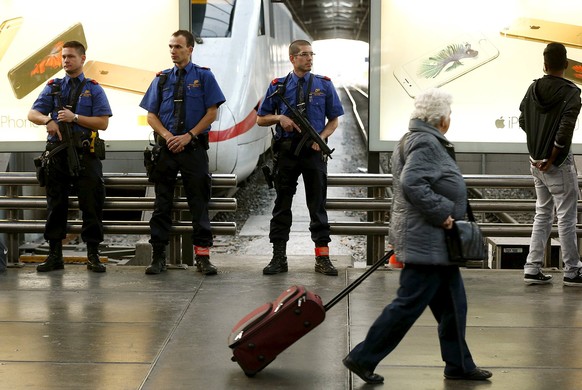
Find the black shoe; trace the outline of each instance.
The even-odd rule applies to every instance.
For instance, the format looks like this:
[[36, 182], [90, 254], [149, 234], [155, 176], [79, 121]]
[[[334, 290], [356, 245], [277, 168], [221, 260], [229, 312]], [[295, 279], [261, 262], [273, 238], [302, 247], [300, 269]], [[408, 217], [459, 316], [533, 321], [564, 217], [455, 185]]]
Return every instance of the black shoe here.
[[547, 284], [551, 283], [552, 275], [544, 275], [541, 270], [536, 274], [535, 275], [525, 274], [524, 275], [524, 280], [525, 284], [529, 285], [538, 284]]
[[288, 272], [288, 264], [285, 257], [285, 260], [277, 259], [274, 258], [263, 270], [263, 274], [266, 275], [271, 275], [286, 272]]
[[165, 263], [160, 261], [152, 261], [152, 263], [146, 268], [145, 273], [145, 274], [150, 275], [154, 275], [159, 274], [164, 271], [166, 270]]
[[315, 268], [315, 272], [321, 273], [325, 275], [336, 276], [338, 275], [338, 272], [331, 262], [330, 258], [327, 256], [317, 256], [316, 259]]
[[579, 273], [577, 273], [575, 277], [572, 278], [566, 277], [563, 278], [563, 284], [566, 286], [582, 286], [582, 275]]
[[347, 355], [342, 361], [345, 367], [355, 374], [367, 383], [370, 384], [382, 384], [384, 380], [384, 377], [378, 374], [376, 374], [364, 368], [359, 365], [354, 361]]
[[36, 268], [37, 272], [49, 272], [55, 270], [60, 270], [64, 269], [64, 262], [62, 256], [60, 256], [54, 255], [49, 253], [49, 255], [45, 261], [39, 264]]
[[456, 375], [454, 374], [449, 374], [445, 373], [444, 376], [446, 379], [459, 380], [470, 380], [479, 381], [486, 380], [492, 377], [492, 373], [490, 371], [479, 368], [474, 368], [476, 369], [468, 373], [464, 373]]
[[213, 275], [217, 274], [217, 268], [210, 262], [209, 257], [210, 256], [202, 256], [198, 255], [195, 257], [196, 263], [197, 271], [202, 273], [205, 275]]
[[106, 272], [106, 268], [104, 264], [101, 263], [98, 255], [90, 254], [89, 256], [88, 254], [87, 268], [88, 270], [92, 270], [94, 272], [101, 273]]

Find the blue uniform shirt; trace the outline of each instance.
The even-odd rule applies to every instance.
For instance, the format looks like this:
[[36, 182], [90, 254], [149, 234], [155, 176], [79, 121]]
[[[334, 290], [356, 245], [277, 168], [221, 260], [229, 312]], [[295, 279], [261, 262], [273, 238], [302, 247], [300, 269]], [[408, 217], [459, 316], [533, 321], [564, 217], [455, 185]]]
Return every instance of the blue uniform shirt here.
[[[107, 98], [103, 89], [95, 80], [87, 79], [77, 103], [75, 113], [84, 116], [112, 116], [112, 111]], [[46, 115], [50, 114], [51, 118], [56, 121], [59, 109], [56, 97], [51, 95], [53, 89], [51, 85], [56, 84], [60, 84], [61, 92], [61, 100], [63, 105], [69, 105], [69, 95], [72, 86], [71, 79], [68, 75], [61, 79], [53, 79], [49, 81], [31, 108]], [[84, 132], [84, 138], [89, 138], [92, 130], [75, 123], [71, 123], [74, 132]], [[49, 136], [48, 141], [53, 142], [57, 141], [59, 137], [55, 136]], [[85, 78], [83, 73], [77, 77], [82, 82]]]
[[[213, 74], [210, 69], [201, 67], [190, 62], [185, 68], [186, 72], [185, 79], [186, 87], [184, 90], [184, 104], [185, 116], [184, 131], [190, 131], [205, 115], [208, 108], [214, 105], [219, 106], [226, 100]], [[165, 128], [174, 134], [174, 92], [175, 84], [178, 78], [178, 67], [175, 67], [162, 72], [167, 74], [167, 79], [163, 85], [161, 97], [159, 96], [158, 87], [160, 77], [155, 78], [146, 92], [139, 106], [150, 112], [156, 114]], [[202, 132], [206, 133], [210, 130], [210, 126]]]
[[[314, 75], [310, 90], [308, 92], [306, 100], [306, 114], [309, 121], [315, 130], [320, 134], [325, 127], [326, 120], [332, 120], [344, 114], [344, 111], [332, 81], [327, 77], [318, 75]], [[282, 77], [274, 80], [270, 85], [258, 111], [259, 116], [274, 114], [277, 110], [280, 114], [287, 115], [288, 107], [276, 96], [269, 98], [275, 91], [278, 85], [284, 83], [286, 77]], [[287, 101], [294, 107], [297, 103], [297, 89], [299, 77], [292, 71], [287, 78], [285, 93], [284, 95]], [[284, 132], [277, 125], [278, 137], [293, 137], [295, 132], [290, 133]], [[309, 72], [304, 75], [305, 82], [303, 87], [307, 90], [311, 73]]]

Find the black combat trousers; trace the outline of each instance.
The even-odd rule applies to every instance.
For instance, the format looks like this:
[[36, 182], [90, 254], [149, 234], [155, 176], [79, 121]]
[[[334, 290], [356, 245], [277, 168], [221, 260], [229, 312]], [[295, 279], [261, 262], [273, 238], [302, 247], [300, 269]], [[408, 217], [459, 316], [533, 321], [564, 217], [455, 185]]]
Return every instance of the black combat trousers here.
[[296, 143], [289, 140], [277, 141], [276, 147], [277, 159], [277, 165], [274, 182], [277, 195], [272, 213], [272, 218], [270, 222], [270, 242], [288, 241], [292, 222], [292, 213], [291, 209], [294, 196], [297, 188], [299, 175], [302, 175], [305, 187], [306, 201], [310, 217], [310, 223], [309, 227], [312, 241], [317, 244], [324, 245], [330, 242], [330, 227], [325, 207], [327, 196], [327, 162], [320, 151], [315, 151], [309, 147], [304, 147], [298, 156], [294, 155]]
[[154, 211], [150, 220], [151, 235], [150, 243], [167, 245], [169, 241], [169, 233], [172, 226], [172, 218], [171, 213], [174, 200], [174, 194], [178, 172], [180, 172], [192, 219], [192, 243], [197, 246], [210, 247], [214, 244], [210, 224], [208, 206], [211, 195], [211, 177], [209, 171], [209, 165], [208, 156], [205, 148], [198, 144], [190, 144], [180, 153], [172, 153], [164, 146], [162, 147], [159, 161], [155, 169], [156, 176], [155, 189], [156, 197]]
[[103, 209], [105, 198], [105, 188], [102, 169], [102, 162], [93, 154], [79, 151], [81, 169], [78, 177], [70, 177], [67, 159], [66, 148], [53, 156], [47, 168], [48, 169], [46, 189], [47, 201], [47, 219], [44, 236], [45, 240], [61, 240], [66, 237], [70, 195], [77, 194], [83, 222], [81, 237], [84, 243], [100, 243], [104, 240], [103, 225]]

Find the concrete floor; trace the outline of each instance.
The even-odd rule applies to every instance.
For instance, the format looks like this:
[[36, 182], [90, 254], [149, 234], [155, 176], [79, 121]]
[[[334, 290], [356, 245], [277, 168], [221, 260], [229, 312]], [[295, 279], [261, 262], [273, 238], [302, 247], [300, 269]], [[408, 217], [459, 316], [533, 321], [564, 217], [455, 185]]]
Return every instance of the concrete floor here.
[[[169, 271], [158, 276], [145, 276], [143, 267], [109, 266], [106, 274], [88, 273], [83, 265], [67, 265], [65, 271], [37, 274], [33, 266], [9, 269], [0, 279], [0, 389], [347, 389], [356, 389], [367, 386], [343, 367], [341, 361], [352, 345], [362, 340], [368, 327], [394, 295], [398, 284], [399, 271], [380, 269], [349, 296], [330, 311], [322, 324], [279, 356], [274, 362], [253, 378], [246, 377], [238, 365], [230, 361], [231, 351], [227, 345], [227, 337], [236, 322], [255, 307], [278, 296], [282, 290], [293, 284], [302, 284], [318, 293], [326, 302], [364, 270], [351, 267], [349, 256], [335, 257], [340, 276], [331, 277], [313, 273], [313, 258], [306, 256], [290, 256], [290, 273], [264, 277], [260, 271], [269, 259], [255, 256], [251, 259], [223, 255], [212, 258], [221, 271], [217, 276], [205, 277], [191, 269]], [[436, 332], [436, 324], [429, 312], [424, 313], [398, 348], [382, 362], [377, 371], [386, 378], [385, 388], [394, 389], [579, 389], [582, 382], [582, 354], [578, 350], [582, 337], [582, 289], [562, 286], [560, 274], [556, 272], [554, 284], [545, 286], [524, 286], [520, 270], [472, 270], [463, 270], [469, 302], [467, 339], [476, 363], [494, 372], [491, 381], [480, 383], [444, 380]]]
[[[262, 268], [269, 262], [268, 215], [251, 215], [240, 233], [253, 238], [252, 245], [236, 255], [212, 254], [212, 260], [219, 268], [219, 275], [204, 277], [192, 268], [185, 270], [174, 269], [157, 276], [144, 275], [144, 267], [110, 265], [106, 274], [89, 273], [83, 265], [66, 265], [65, 270], [38, 275], [32, 265], [0, 272], [0, 389], [85, 390], [151, 389], [156, 390], [196, 389], [221, 390], [254, 389], [333, 390], [369, 388], [357, 377], [353, 377], [340, 362], [352, 346], [363, 339], [369, 326], [396, 293], [399, 271], [380, 269], [329, 312], [323, 323], [283, 353], [263, 371], [249, 379], [233, 361], [226, 340], [232, 328], [243, 316], [258, 306], [275, 298], [290, 285], [302, 284], [319, 294], [325, 303], [364, 270], [352, 267], [351, 249], [343, 246], [341, 237], [333, 237], [331, 253], [339, 272], [339, 277], [324, 276], [313, 272], [313, 246], [309, 237], [304, 191], [299, 188], [294, 203], [294, 222], [288, 247], [290, 273], [270, 276], [262, 276]], [[577, 351], [582, 342], [582, 288], [562, 287], [560, 272], [556, 272], [554, 284], [543, 286], [524, 286], [521, 270], [472, 270], [463, 270], [469, 303], [467, 340], [476, 363], [495, 373], [490, 382], [449, 381], [444, 379], [435, 322], [428, 311], [421, 317], [398, 348], [382, 362], [377, 371], [386, 378], [384, 388], [401, 390], [454, 389], [568, 390], [582, 388], [582, 352]], [[335, 151], [329, 166], [330, 172], [355, 172], [356, 166], [350, 167], [350, 144], [332, 140]], [[347, 115], [333, 137], [339, 141], [343, 130], [353, 128], [353, 120]], [[330, 188], [329, 197], [342, 196], [340, 188]], [[342, 212], [330, 213], [330, 219], [346, 220]]]

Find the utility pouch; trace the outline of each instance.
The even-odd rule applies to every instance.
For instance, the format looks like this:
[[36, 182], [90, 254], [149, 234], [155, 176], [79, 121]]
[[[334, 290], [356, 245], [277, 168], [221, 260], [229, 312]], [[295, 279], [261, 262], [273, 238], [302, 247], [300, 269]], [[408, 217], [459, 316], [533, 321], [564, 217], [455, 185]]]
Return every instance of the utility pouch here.
[[204, 134], [199, 135], [199, 139], [202, 146], [205, 150], [208, 150], [209, 148], [209, 137], [208, 133]]
[[94, 140], [94, 150], [95, 156], [101, 160], [105, 160], [106, 158], [106, 150], [105, 141], [100, 138], [97, 136]]

